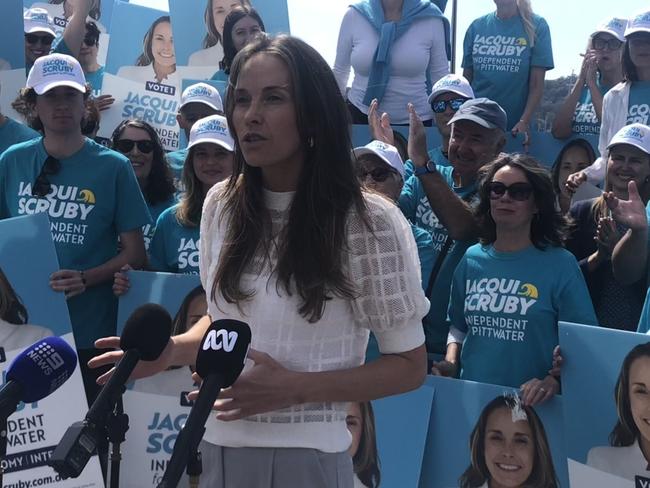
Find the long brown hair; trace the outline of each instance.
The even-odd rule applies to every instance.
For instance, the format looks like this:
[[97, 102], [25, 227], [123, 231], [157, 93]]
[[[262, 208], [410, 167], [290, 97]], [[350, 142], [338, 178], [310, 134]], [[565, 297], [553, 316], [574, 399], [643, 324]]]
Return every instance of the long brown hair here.
[[524, 486], [528, 488], [555, 488], [559, 486], [544, 426], [533, 408], [529, 406], [524, 406], [517, 397], [510, 395], [502, 395], [497, 397], [485, 406], [470, 436], [470, 445], [471, 461], [470, 465], [461, 476], [459, 482], [461, 488], [478, 488], [487, 482], [491, 476], [485, 460], [485, 447], [487, 423], [490, 415], [501, 407], [509, 410], [522, 409], [531, 430], [534, 448], [533, 467], [532, 471]]
[[198, 178], [195, 172], [193, 163], [196, 146], [189, 148], [184, 164], [181, 175], [181, 181], [184, 191], [175, 211], [177, 222], [184, 227], [198, 227], [200, 223], [205, 195], [202, 182]]
[[367, 401], [358, 403], [360, 410], [362, 426], [361, 434], [359, 444], [356, 452], [353, 457], [353, 464], [354, 472], [361, 482], [368, 488], [375, 488], [379, 487], [381, 479], [380, 464], [377, 446], [375, 420], [374, 413], [371, 402]]
[[[203, 48], [209, 48], [221, 42], [222, 42], [222, 36], [217, 30], [215, 24], [213, 12], [213, 0], [207, 0], [206, 7], [204, 14], [204, 20], [207, 32], [203, 40], [202, 45]], [[251, 8], [252, 6], [249, 0], [239, 0], [240, 5], [246, 7]]]
[[315, 49], [299, 39], [284, 35], [272, 37], [262, 34], [238, 53], [231, 68], [230, 81], [226, 98], [226, 116], [236, 144], [235, 169], [223, 195], [224, 211], [220, 217], [227, 219], [226, 234], [211, 293], [214, 301], [219, 291], [228, 303], [238, 303], [252, 297], [252, 293], [241, 288], [242, 275], [256, 255], [260, 255], [266, 264], [270, 263], [271, 215], [264, 206], [261, 169], [247, 164], [239, 147], [237, 129], [232, 120], [236, 97], [234, 92], [240, 72], [249, 59], [259, 53], [276, 56], [286, 65], [290, 74], [292, 95], [296, 110], [296, 120], [305, 159], [289, 215], [288, 223], [280, 236], [277, 250], [278, 260], [275, 270], [278, 284], [290, 295], [295, 292], [301, 297], [300, 314], [312, 323], [318, 321], [323, 314], [325, 303], [335, 295], [349, 300], [355, 296], [355, 288], [344, 271], [346, 248], [346, 227], [348, 214], [353, 208], [367, 224], [367, 212], [352, 160], [348, 112], [331, 70], [326, 62]]

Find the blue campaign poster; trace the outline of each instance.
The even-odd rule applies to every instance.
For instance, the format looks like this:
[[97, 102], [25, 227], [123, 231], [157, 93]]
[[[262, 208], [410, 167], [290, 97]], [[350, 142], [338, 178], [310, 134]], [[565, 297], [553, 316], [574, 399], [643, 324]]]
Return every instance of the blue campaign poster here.
[[23, 15], [23, 5], [21, 0], [3, 0], [0, 4], [0, 16], [4, 20], [2, 29], [0, 29], [0, 70], [24, 68], [25, 64], [25, 53], [22, 41], [24, 35], [22, 19]]
[[[559, 327], [560, 345], [564, 362], [562, 369], [562, 381], [565, 401], [564, 410], [568, 457], [580, 463], [585, 463], [589, 466], [632, 481], [640, 474], [647, 482], [650, 475], [646, 469], [648, 464], [638, 447], [638, 441], [650, 439], [650, 430], [644, 413], [639, 413], [638, 406], [648, 396], [646, 388], [650, 388], [650, 369], [640, 369], [645, 361], [650, 365], [650, 339], [649, 335], [560, 322]], [[612, 447], [609, 438], [618, 422], [617, 405], [624, 423], [630, 427], [616, 432], [615, 438], [619, 447]], [[640, 345], [646, 345], [637, 350], [639, 361], [632, 361], [629, 368], [623, 368], [624, 361], [633, 348]], [[622, 384], [619, 397], [616, 393], [616, 382], [622, 370], [627, 379]], [[626, 436], [620, 434], [625, 430], [630, 433]]]
[[[123, 1], [121, 0], [90, 0], [94, 3], [91, 7], [91, 20], [98, 22], [108, 31], [110, 27], [111, 17], [114, 2]], [[53, 17], [64, 17], [64, 11], [66, 0], [21, 0], [25, 8], [33, 7], [45, 8]], [[4, 3], [10, 0], [3, 0]]]
[[188, 293], [200, 285], [200, 280], [198, 275], [177, 274], [141, 271], [128, 271], [131, 286], [128, 292], [120, 297], [119, 303], [117, 325], [117, 334], [121, 334], [124, 324], [132, 312], [138, 307], [146, 303], [155, 303], [165, 307], [173, 319]]
[[[208, 31], [220, 33], [226, 15], [217, 13], [215, 17], [211, 12], [230, 7], [233, 1], [227, 0], [169, 0], [169, 5], [176, 45], [177, 64], [195, 66], [210, 65], [216, 68], [223, 57], [222, 45], [218, 42], [212, 46], [212, 41], [205, 42]], [[290, 33], [287, 0], [251, 0], [251, 4], [257, 10], [265, 25], [266, 31], [270, 33]]]
[[428, 383], [416, 390], [405, 394], [389, 397], [372, 402], [374, 410], [381, 475], [381, 487], [417, 488], [419, 482], [427, 434], [427, 428], [422, 427], [428, 425], [434, 393], [434, 388]]
[[[426, 383], [434, 387], [435, 393], [420, 484], [420, 488], [449, 488], [459, 486], [459, 478], [470, 465], [470, 436], [485, 407], [493, 400], [502, 395], [516, 395], [517, 391], [503, 387], [440, 377], [429, 376]], [[536, 435], [535, 446], [542, 446], [545, 441], [552, 455], [552, 467], [561, 487], [569, 487], [564, 438], [562, 414], [562, 399], [558, 397], [534, 408], [534, 412], [540, 421], [545, 435]], [[484, 451], [479, 445], [479, 450], [475, 454], [486, 462], [488, 469], [491, 464], [485, 457]], [[535, 466], [527, 466], [522, 462], [523, 469], [534, 469]], [[528, 416], [529, 425], [536, 422]], [[551, 465], [546, 461], [544, 465], [549, 469]], [[543, 456], [535, 456], [534, 459], [543, 459]], [[525, 410], [519, 414], [527, 415]], [[543, 452], [538, 449], [535, 453]]]

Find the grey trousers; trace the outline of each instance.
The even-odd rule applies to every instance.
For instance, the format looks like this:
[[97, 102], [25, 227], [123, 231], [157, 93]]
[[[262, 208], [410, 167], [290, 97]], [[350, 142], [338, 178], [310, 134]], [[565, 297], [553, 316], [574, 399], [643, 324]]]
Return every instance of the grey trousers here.
[[206, 442], [201, 442], [200, 447], [203, 463], [203, 472], [200, 479], [199, 488], [353, 488], [353, 468], [351, 458], [347, 452], [337, 453], [325, 453], [314, 449], [298, 448], [233, 448], [217, 446]]

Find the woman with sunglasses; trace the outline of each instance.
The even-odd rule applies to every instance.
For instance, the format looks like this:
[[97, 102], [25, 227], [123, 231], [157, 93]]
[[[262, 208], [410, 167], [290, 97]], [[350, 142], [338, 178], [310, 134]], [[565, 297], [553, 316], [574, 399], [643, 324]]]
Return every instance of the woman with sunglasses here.
[[111, 291], [112, 275], [127, 263], [136, 268], [143, 266], [146, 257], [141, 228], [151, 220], [132, 168], [127, 158], [84, 137], [81, 129], [87, 100], [90, 93], [79, 62], [70, 56], [53, 54], [38, 59], [30, 73], [22, 98], [35, 116], [34, 124], [45, 136], [13, 146], [0, 157], [0, 186], [3, 190], [0, 202], [0, 218], [46, 212], [50, 217], [52, 235], [61, 269], [50, 276], [50, 286], [54, 290], [65, 294], [88, 396], [93, 399], [97, 386], [85, 367], [86, 360], [94, 354], [93, 341], [109, 332], [115, 333], [117, 305]]
[[623, 79], [622, 71], [621, 56], [627, 19], [612, 18], [597, 27], [596, 31], [590, 36], [587, 48], [579, 75], [571, 91], [559, 109], [554, 120], [552, 132], [556, 138], [567, 138], [573, 135], [598, 135], [600, 131], [603, 99], [606, 93]]
[[504, 154], [482, 169], [479, 187], [480, 202], [476, 211], [476, 217], [482, 229], [481, 243], [469, 248], [456, 269], [452, 284], [449, 311], [450, 327], [446, 360], [451, 365], [462, 365], [460, 378], [522, 389], [522, 399], [526, 405], [534, 405], [550, 398], [559, 391], [559, 381], [548, 373], [551, 368], [553, 350], [558, 343], [557, 324], [560, 320], [585, 324], [596, 324], [593, 308], [583, 277], [574, 257], [562, 247], [567, 231], [567, 220], [557, 209], [551, 178], [547, 170], [529, 156]]
[[[172, 174], [165, 156], [161, 142], [154, 128], [146, 122], [132, 119], [121, 121], [114, 131], [111, 138], [111, 148], [123, 154], [129, 159], [154, 223], [161, 213], [175, 203], [174, 195], [176, 191], [173, 182]], [[147, 250], [155, 229], [153, 225], [148, 224], [143, 227], [143, 236]]]

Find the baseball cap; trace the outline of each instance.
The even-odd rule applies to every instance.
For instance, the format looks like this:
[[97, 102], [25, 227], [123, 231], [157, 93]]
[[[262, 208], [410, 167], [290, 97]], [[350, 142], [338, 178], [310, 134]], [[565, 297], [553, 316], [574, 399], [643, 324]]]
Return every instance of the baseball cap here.
[[180, 109], [181, 108], [190, 103], [201, 103], [210, 107], [219, 112], [223, 112], [223, 103], [220, 95], [217, 89], [206, 83], [199, 83], [189, 86], [182, 92]]
[[454, 74], [448, 74], [440, 79], [433, 85], [431, 94], [428, 99], [428, 103], [431, 104], [436, 97], [441, 94], [447, 92], [453, 92], [465, 98], [472, 99], [475, 97], [472, 87], [466, 78], [462, 76]]
[[639, 32], [643, 32], [650, 33], [650, 11], [646, 10], [637, 14], [629, 19], [627, 25], [625, 32], [625, 38], [635, 33]]
[[595, 31], [592, 34], [591, 38], [600, 33], [605, 33], [609, 34], [613, 36], [620, 41], [623, 42], [625, 41], [625, 31], [628, 23], [628, 19], [619, 18], [613, 17], [615, 18], [610, 18], [599, 24]]
[[507, 117], [506, 113], [500, 105], [496, 102], [487, 98], [482, 97], [468, 100], [462, 105], [448, 123], [449, 126], [460, 120], [468, 120], [476, 123], [483, 127], [490, 129], [498, 128], [506, 132], [507, 126]]
[[30, 8], [24, 12], [24, 33], [27, 34], [39, 32], [44, 32], [56, 37], [56, 35], [53, 26], [53, 22], [47, 11], [42, 8]]
[[394, 169], [403, 177], [405, 172], [404, 165], [397, 149], [393, 146], [374, 139], [373, 141], [364, 146], [358, 147], [353, 149], [353, 153], [356, 158], [360, 158], [363, 154], [371, 154], [377, 156]]
[[636, 123], [625, 126], [614, 135], [607, 147], [609, 149], [616, 145], [623, 144], [632, 145], [650, 156], [650, 127], [646, 125], [638, 123]]
[[86, 93], [86, 80], [80, 64], [74, 57], [63, 54], [51, 54], [38, 58], [35, 62], [29, 73], [26, 84], [26, 88], [33, 88], [39, 96], [54, 88], [61, 86], [66, 86], [71, 87], [83, 93]]
[[234, 151], [234, 140], [230, 134], [226, 118], [219, 115], [213, 115], [199, 120], [192, 127], [190, 131], [188, 149], [200, 143], [211, 143], [219, 145], [229, 151]]

